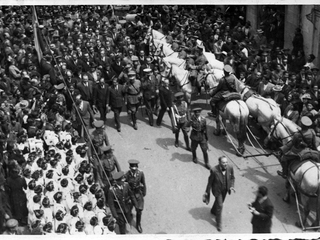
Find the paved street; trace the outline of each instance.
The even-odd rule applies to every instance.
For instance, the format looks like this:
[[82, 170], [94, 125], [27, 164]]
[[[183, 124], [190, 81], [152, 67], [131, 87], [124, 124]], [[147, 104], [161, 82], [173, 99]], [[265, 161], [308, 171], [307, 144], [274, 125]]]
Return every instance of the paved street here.
[[[114, 149], [114, 153], [118, 159], [123, 170], [128, 170], [128, 159], [137, 159], [141, 162], [139, 168], [145, 172], [147, 187], [147, 195], [145, 199], [145, 209], [142, 216], [142, 227], [145, 234], [208, 234], [217, 233], [215, 220], [209, 212], [215, 198], [211, 195], [209, 206], [203, 203], [202, 198], [207, 182], [209, 172], [201, 163], [193, 164], [191, 153], [185, 150], [182, 132], [180, 138], [180, 148], [175, 148], [174, 143], [174, 136], [171, 130], [169, 116], [165, 115], [162, 127], [148, 125], [145, 112], [142, 117], [140, 109], [138, 115], [138, 131], [133, 129], [125, 112], [121, 113], [122, 130], [119, 134], [114, 127], [112, 112], [108, 114], [107, 132]], [[299, 233], [303, 231], [295, 226], [298, 216], [293, 198], [291, 204], [287, 204], [282, 201], [285, 189], [284, 180], [275, 173], [281, 168], [275, 156], [266, 157], [248, 158], [237, 157], [231, 144], [226, 136], [217, 137], [212, 134], [215, 124], [212, 118], [207, 116], [208, 108], [203, 94], [192, 106], [200, 106], [205, 109], [202, 113], [207, 119], [209, 134], [209, 159], [212, 166], [217, 164], [219, 156], [226, 155], [234, 167], [236, 180], [235, 187], [237, 192], [227, 196], [223, 211], [223, 228], [222, 233], [251, 233], [251, 214], [246, 205], [255, 198], [255, 191], [260, 184], [269, 187], [269, 196], [275, 207], [272, 231], [274, 233]], [[249, 147], [247, 142], [247, 150], [245, 154], [255, 154], [259, 153], [253, 147]], [[197, 150], [199, 160], [204, 162], [200, 148]], [[136, 229], [132, 226], [130, 233], [137, 233]], [[255, 129], [253, 133], [258, 135], [259, 131]]]

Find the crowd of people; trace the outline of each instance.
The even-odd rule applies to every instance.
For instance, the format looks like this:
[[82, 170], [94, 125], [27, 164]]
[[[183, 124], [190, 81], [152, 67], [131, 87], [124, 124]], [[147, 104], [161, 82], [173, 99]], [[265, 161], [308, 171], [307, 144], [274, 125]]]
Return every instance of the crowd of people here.
[[[214, 6], [202, 7], [184, 6], [130, 6], [131, 19], [122, 19], [114, 13], [115, 9], [110, 6], [75, 6], [19, 6], [1, 6], [0, 11], [0, 59], [1, 65], [0, 74], [1, 166], [0, 231], [4, 232], [4, 226], [28, 225], [31, 230], [37, 229], [44, 234], [54, 232], [63, 233], [80, 232], [102, 234], [94, 228], [101, 225], [105, 227], [105, 232], [113, 232], [116, 221], [120, 227], [120, 233], [125, 233], [125, 222], [130, 219], [131, 209], [125, 210], [129, 217], [118, 216], [118, 209], [127, 209], [126, 204], [113, 208], [115, 191], [127, 189], [120, 184], [125, 179], [130, 183], [126, 201], [132, 200], [137, 211], [137, 230], [141, 232], [141, 213], [143, 209], [143, 197], [146, 193], [144, 176], [132, 173], [139, 180], [131, 181], [129, 175], [125, 175], [110, 152], [109, 141], [103, 130], [109, 112], [114, 111], [115, 128], [121, 132], [120, 115], [125, 106], [133, 126], [137, 130], [137, 111], [143, 104], [151, 127], [154, 123], [153, 115], [157, 116], [156, 125], [161, 126], [163, 116], [173, 102], [173, 96], [169, 89], [170, 81], [161, 74], [163, 70], [159, 62], [157, 52], [146, 37], [150, 28], [163, 33], [174, 51], [179, 52], [179, 56], [187, 61], [187, 69], [201, 70], [205, 61], [196, 40], [201, 40], [205, 48], [215, 54], [217, 59], [231, 66], [235, 75], [252, 89], [262, 96], [273, 98], [279, 105], [284, 116], [299, 124], [302, 116], [308, 116], [313, 120], [316, 133], [320, 137], [319, 99], [319, 69], [312, 63], [316, 57], [311, 53], [306, 59], [303, 50], [303, 38], [300, 28], [296, 30], [291, 49], [283, 49], [283, 15], [272, 6], [264, 8], [259, 29], [254, 31], [249, 21], [245, 21], [244, 7], [231, 7], [224, 11]], [[45, 220], [46, 210], [52, 205], [61, 205], [68, 197], [77, 202], [77, 207], [67, 205], [69, 219], [76, 218], [83, 210], [92, 212], [82, 221], [71, 221], [74, 225], [73, 231], [63, 220], [65, 213], [57, 207], [51, 215], [55, 220]], [[56, 186], [47, 179], [55, 179], [53, 172], [59, 165], [62, 177], [58, 177], [60, 186]], [[102, 219], [95, 212], [107, 207], [109, 211]], [[78, 137], [87, 142], [89, 146], [76, 144]], [[74, 197], [64, 193], [73, 185]], [[191, 151], [185, 130], [183, 131], [187, 149]], [[131, 161], [130, 171], [135, 171], [137, 163]], [[97, 132], [90, 135], [87, 130], [94, 126]], [[139, 200], [135, 200], [131, 192], [140, 193]], [[192, 143], [194, 162], [197, 144]], [[50, 199], [50, 189], [59, 189]], [[100, 120], [96, 120], [94, 114], [100, 112]], [[178, 148], [178, 135], [176, 135], [176, 144]], [[99, 164], [104, 165], [100, 173]], [[41, 205], [45, 209], [35, 209]], [[26, 194], [33, 194], [30, 199]]]

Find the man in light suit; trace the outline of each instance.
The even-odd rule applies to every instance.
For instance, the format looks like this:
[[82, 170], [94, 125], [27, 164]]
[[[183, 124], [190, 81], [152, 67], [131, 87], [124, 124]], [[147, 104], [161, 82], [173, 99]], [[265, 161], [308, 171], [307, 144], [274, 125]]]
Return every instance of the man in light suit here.
[[208, 182], [204, 196], [205, 196], [205, 200], [208, 205], [210, 197], [210, 189], [215, 197], [215, 201], [213, 206], [211, 209], [211, 213], [216, 216], [217, 230], [220, 232], [222, 229], [221, 219], [223, 204], [227, 193], [231, 194], [231, 190], [235, 192], [234, 185], [235, 180], [234, 173], [232, 165], [229, 165], [226, 157], [222, 155], [219, 159], [219, 164], [214, 167], [210, 170], [210, 175], [208, 179]]
[[[75, 104], [73, 104], [72, 113], [73, 122], [76, 123], [75, 129], [78, 131], [79, 135], [83, 137], [84, 136], [86, 140], [87, 139], [88, 135], [84, 135], [85, 130], [84, 128], [83, 130], [83, 123], [88, 132], [91, 121], [91, 120], [95, 121], [93, 111], [88, 101], [82, 100], [81, 96], [82, 96], [80, 92], [79, 91], [75, 91], [74, 97], [75, 101]], [[80, 114], [80, 117], [77, 112], [77, 110]]]

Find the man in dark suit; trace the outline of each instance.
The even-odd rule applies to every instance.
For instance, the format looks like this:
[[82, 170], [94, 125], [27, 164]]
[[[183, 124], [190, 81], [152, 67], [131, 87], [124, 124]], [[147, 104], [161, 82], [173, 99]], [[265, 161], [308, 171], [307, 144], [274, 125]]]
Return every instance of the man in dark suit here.
[[[89, 102], [86, 101], [81, 99], [82, 94], [78, 91], [76, 91], [74, 95], [75, 103], [74, 105], [73, 103], [72, 114], [72, 118], [74, 123], [77, 123], [75, 127], [78, 132], [80, 136], [84, 136], [85, 138], [89, 137], [83, 133], [86, 131], [82, 127], [82, 122], [84, 125], [88, 132], [91, 121], [91, 120], [95, 121], [94, 116], [94, 114], [89, 103]], [[77, 112], [80, 112], [80, 117], [79, 115]]]
[[208, 182], [205, 193], [207, 205], [209, 203], [210, 195], [210, 189], [215, 197], [215, 201], [213, 206], [210, 212], [216, 216], [217, 228], [220, 232], [222, 229], [221, 219], [223, 204], [227, 193], [231, 194], [231, 190], [235, 192], [234, 185], [235, 180], [234, 173], [232, 165], [229, 165], [226, 157], [222, 155], [219, 159], [219, 164], [210, 170], [210, 175], [208, 179]]
[[124, 172], [120, 171], [121, 172], [114, 172], [112, 175], [113, 179], [117, 182], [108, 190], [108, 199], [107, 199], [109, 207], [113, 217], [117, 220], [117, 223], [119, 227], [120, 234], [126, 234], [126, 223], [131, 223], [132, 217], [131, 211], [132, 207], [133, 197], [133, 193], [129, 188], [129, 184], [121, 180], [124, 179]]
[[120, 115], [124, 102], [124, 86], [119, 84], [117, 78], [114, 78], [112, 82], [112, 86], [109, 87], [109, 92], [107, 100], [107, 107], [109, 110], [109, 105], [114, 113], [114, 117], [117, 130], [119, 133], [121, 130]]
[[77, 84], [77, 88], [80, 92], [83, 100], [86, 101], [88, 101], [92, 106], [93, 100], [93, 83], [89, 81], [89, 78], [87, 74], [83, 74], [81, 82]]
[[167, 79], [166, 78], [163, 82], [163, 87], [162, 85], [159, 89], [159, 96], [161, 109], [160, 109], [156, 123], [159, 127], [160, 126], [165, 112], [167, 111], [169, 115], [170, 118], [172, 118], [170, 109], [173, 105], [173, 93], [170, 91], [169, 86], [169, 80]]
[[273, 212], [274, 208], [272, 203], [268, 197], [267, 195], [268, 193], [268, 189], [264, 186], [260, 186], [258, 189], [257, 197], [253, 203], [248, 204], [249, 209], [253, 216], [251, 222], [253, 229], [252, 233], [271, 233], [271, 229]]
[[93, 90], [93, 108], [95, 108], [96, 106], [100, 113], [100, 118], [102, 121], [106, 121], [107, 107], [107, 100], [109, 96], [108, 86], [105, 82], [104, 78], [101, 78], [98, 85], [97, 83]]

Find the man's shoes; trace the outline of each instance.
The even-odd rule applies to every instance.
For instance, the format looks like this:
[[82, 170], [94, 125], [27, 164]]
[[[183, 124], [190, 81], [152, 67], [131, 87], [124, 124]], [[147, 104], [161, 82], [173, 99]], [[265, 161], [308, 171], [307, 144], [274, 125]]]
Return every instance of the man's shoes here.
[[139, 233], [142, 233], [143, 232], [142, 228], [140, 224], [138, 225], [137, 223], [136, 228]]
[[218, 232], [221, 232], [222, 231], [222, 227], [220, 226], [217, 227]]
[[180, 147], [179, 146], [179, 142], [177, 140], [174, 145], [175, 145], [176, 148]]
[[119, 128], [116, 130], [119, 132], [121, 132], [121, 129]]
[[211, 112], [206, 113], [208, 114], [208, 116], [215, 118], [217, 117], [216, 114], [215, 114]]
[[151, 127], [152, 126], [155, 124], [152, 122], [149, 123]]
[[134, 124], [133, 127], [136, 131], [138, 128], [137, 129], [137, 124]]
[[210, 213], [214, 215], [216, 215], [216, 214], [215, 210], [211, 209]]
[[186, 150], [191, 152], [191, 148], [190, 147], [186, 147]]
[[196, 165], [198, 162], [197, 158], [193, 158], [193, 161]]
[[205, 166], [209, 171], [211, 168], [210, 164], [206, 163]]
[[286, 175], [281, 171], [278, 170], [277, 173], [278, 175], [285, 179], [287, 178], [287, 175]]

